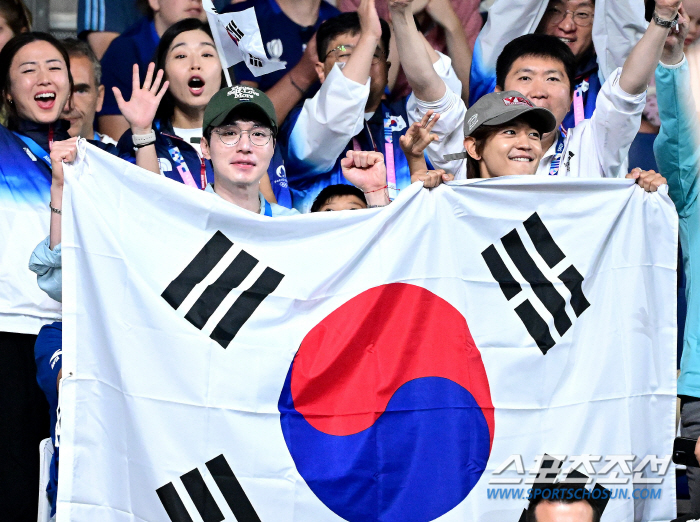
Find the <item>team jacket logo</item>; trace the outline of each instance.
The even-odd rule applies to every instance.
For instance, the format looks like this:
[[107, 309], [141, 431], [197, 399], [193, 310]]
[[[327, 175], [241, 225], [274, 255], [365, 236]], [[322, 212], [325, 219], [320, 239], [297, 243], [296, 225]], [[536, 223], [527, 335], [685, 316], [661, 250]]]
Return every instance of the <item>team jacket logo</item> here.
[[494, 412], [486, 370], [463, 315], [446, 301], [421, 286], [395, 283], [372, 288], [347, 301], [316, 325], [304, 338], [287, 375], [278, 404], [282, 432], [298, 471], [318, 499], [341, 518], [349, 521], [430, 522], [450, 511], [467, 497], [484, 473], [495, 434]]
[[[514, 229], [501, 238], [502, 245], [511, 261], [530, 286], [535, 295], [551, 315], [557, 332], [561, 337], [572, 327], [572, 321], [567, 313], [565, 299], [556, 289], [553, 282], [547, 279], [526, 248], [518, 231]], [[523, 223], [525, 229], [537, 252], [550, 269], [555, 269], [561, 263], [566, 267], [565, 256], [536, 212]], [[556, 344], [549, 327], [549, 321], [539, 314], [529, 299], [525, 298], [515, 306], [515, 311], [544, 355]], [[506, 299], [510, 301], [521, 294], [522, 288], [504, 262], [495, 245], [491, 245], [481, 253], [491, 273], [499, 285]], [[572, 264], [559, 273], [558, 279], [564, 284], [571, 294], [570, 305], [577, 318], [590, 306], [582, 290], [583, 277]]]
[[268, 42], [267, 41], [266, 48], [269, 56], [271, 60], [276, 60], [280, 59], [283, 53], [283, 42], [279, 39], [275, 39]]
[[[242, 249], [218, 278], [208, 286], [187, 312], [184, 318], [201, 331], [228, 295], [240, 286], [260, 261]], [[275, 290], [285, 276], [272, 268], [266, 267], [256, 281], [246, 290], [242, 292], [213, 329], [210, 338], [226, 348], [265, 298]], [[232, 242], [218, 230], [214, 235], [183, 271], [167, 287], [161, 296], [175, 309], [180, 308], [184, 301], [216, 266], [233, 246]]]
[[[219, 490], [238, 522], [260, 522], [260, 519], [234, 473], [223, 455], [219, 456], [206, 463], [206, 467]], [[206, 483], [200, 469], [196, 468], [180, 477], [183, 486], [204, 522], [222, 522], [225, 517]], [[194, 520], [188, 511], [174, 484], [171, 482], [159, 488], [156, 492], [172, 522], [190, 522]]]

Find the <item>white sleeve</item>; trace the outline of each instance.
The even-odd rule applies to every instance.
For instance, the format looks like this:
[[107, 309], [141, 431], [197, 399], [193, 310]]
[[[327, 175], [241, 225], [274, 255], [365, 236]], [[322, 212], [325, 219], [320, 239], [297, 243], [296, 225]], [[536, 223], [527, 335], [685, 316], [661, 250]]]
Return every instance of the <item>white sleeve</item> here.
[[601, 82], [605, 81], [616, 68], [623, 66], [625, 61], [632, 49], [641, 38], [649, 25], [644, 18], [645, 12], [644, 0], [596, 0], [592, 35], [598, 63]]
[[458, 77], [452, 66], [452, 61], [450, 57], [438, 51], [435, 52], [439, 55], [439, 60], [433, 64], [433, 67], [436, 72], [445, 83], [449, 90], [451, 90], [455, 93], [461, 93], [463, 86], [461, 81]]
[[478, 59], [480, 67], [495, 71], [496, 61], [506, 44], [518, 37], [535, 32], [548, 6], [548, 0], [497, 0], [488, 11], [488, 18], [486, 24], [479, 34], [478, 39], [479, 54]]
[[463, 142], [464, 136], [463, 130], [465, 117], [467, 109], [461, 97], [447, 87], [445, 95], [439, 100], [432, 102], [425, 102], [416, 98], [412, 93], [407, 103], [407, 111], [409, 119], [409, 124], [420, 121], [425, 114], [430, 110], [440, 114], [440, 118], [431, 131], [439, 136], [439, 140], [431, 144], [426, 151], [429, 159], [435, 168], [440, 168], [455, 175], [455, 179], [466, 179], [466, 160], [462, 159], [449, 161], [444, 160], [444, 155], [464, 152]]
[[628, 172], [628, 155], [630, 147], [639, 129], [641, 122], [641, 115], [646, 103], [646, 92], [636, 95], [631, 95], [622, 90], [619, 84], [619, 80], [622, 69], [618, 67], [606, 81], [598, 95], [596, 107], [591, 118], [582, 135], [582, 145], [589, 144], [593, 145], [603, 177], [624, 177]]
[[326, 172], [332, 168], [350, 140], [360, 132], [364, 125], [364, 113], [369, 94], [370, 79], [363, 85], [346, 78], [338, 66], [334, 66], [318, 92], [313, 98], [306, 101], [290, 134], [288, 150], [288, 162], [304, 165], [304, 171], [310, 174]]

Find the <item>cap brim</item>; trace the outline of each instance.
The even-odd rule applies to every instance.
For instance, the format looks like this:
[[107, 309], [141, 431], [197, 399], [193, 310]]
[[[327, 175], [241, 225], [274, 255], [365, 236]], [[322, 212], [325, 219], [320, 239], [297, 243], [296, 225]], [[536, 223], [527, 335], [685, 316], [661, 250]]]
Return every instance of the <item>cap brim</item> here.
[[277, 127], [263, 109], [252, 103], [241, 103], [226, 113], [221, 114], [212, 120], [209, 126], [212, 127], [216, 127], [224, 124], [232, 119], [238, 111], [245, 109], [247, 111], [251, 111], [257, 114], [261, 123], [264, 123], [271, 128], [276, 135], [277, 131]]
[[480, 126], [484, 125], [493, 126], [504, 124], [518, 118], [522, 118], [529, 122], [535, 130], [543, 134], [553, 131], [556, 127], [556, 119], [550, 111], [544, 108], [538, 107], [529, 107], [520, 105], [512, 107], [513, 109], [494, 118], [484, 121]]

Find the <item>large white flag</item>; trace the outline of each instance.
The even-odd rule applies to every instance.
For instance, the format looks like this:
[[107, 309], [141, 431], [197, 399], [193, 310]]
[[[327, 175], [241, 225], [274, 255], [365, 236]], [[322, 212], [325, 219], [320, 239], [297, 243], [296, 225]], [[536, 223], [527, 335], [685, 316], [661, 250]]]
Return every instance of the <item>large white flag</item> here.
[[151, 174], [83, 144], [76, 164], [66, 170], [63, 245], [64, 281], [64, 338], [58, 522], [157, 521], [459, 521], [518, 522], [533, 484], [575, 470], [591, 479], [585, 490], [600, 502], [604, 522], [665, 521], [675, 517], [675, 479], [670, 459], [675, 417], [676, 214], [666, 193], [648, 194], [628, 180], [516, 177], [456, 183], [429, 191], [414, 183], [385, 209], [327, 213], [272, 219], [242, 210], [218, 197]]

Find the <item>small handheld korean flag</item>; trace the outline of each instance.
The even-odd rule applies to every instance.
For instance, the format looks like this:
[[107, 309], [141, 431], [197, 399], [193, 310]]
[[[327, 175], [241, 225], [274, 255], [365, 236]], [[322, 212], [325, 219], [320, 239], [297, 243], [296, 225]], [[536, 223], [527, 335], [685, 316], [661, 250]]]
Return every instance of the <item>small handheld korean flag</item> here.
[[240, 12], [219, 14], [216, 10], [211, 0], [203, 0], [203, 6], [206, 11], [208, 19], [225, 73], [228, 85], [232, 85], [227, 69], [243, 60], [251, 72], [257, 77], [286, 68], [286, 62], [268, 59], [264, 47], [254, 8], [250, 8]]

